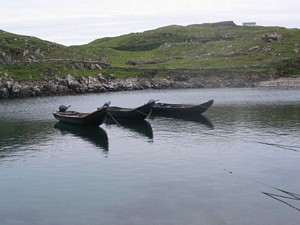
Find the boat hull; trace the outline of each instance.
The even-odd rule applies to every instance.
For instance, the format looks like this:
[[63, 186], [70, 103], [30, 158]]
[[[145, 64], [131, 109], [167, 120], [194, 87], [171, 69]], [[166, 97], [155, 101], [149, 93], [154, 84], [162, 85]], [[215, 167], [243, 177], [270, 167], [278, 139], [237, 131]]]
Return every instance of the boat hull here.
[[147, 118], [151, 113], [153, 105], [154, 105], [154, 101], [152, 102], [148, 102], [148, 103], [136, 108], [130, 108], [112, 107], [108, 107], [108, 118], [115, 119], [120, 119], [139, 120], [143, 120]]
[[107, 115], [107, 108], [102, 108], [90, 113], [84, 113], [86, 114], [75, 112], [54, 112], [53, 114], [56, 119], [63, 123], [73, 124], [77, 125], [86, 126], [99, 126], [104, 123]]
[[156, 116], [175, 117], [194, 117], [200, 115], [206, 111], [210, 108], [214, 101], [210, 99], [210, 101], [197, 105], [176, 104], [160, 103], [155, 103], [152, 109], [152, 116]]

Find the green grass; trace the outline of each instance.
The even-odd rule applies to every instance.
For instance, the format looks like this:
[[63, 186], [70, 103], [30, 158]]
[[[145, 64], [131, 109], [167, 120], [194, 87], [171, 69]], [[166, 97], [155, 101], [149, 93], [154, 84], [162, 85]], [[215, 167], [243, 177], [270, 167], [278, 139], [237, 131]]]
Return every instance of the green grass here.
[[36, 64], [24, 65], [4, 65], [0, 66], [0, 78], [4, 78], [6, 74], [7, 75], [16, 81], [38, 81], [49, 80], [58, 77], [64, 78], [69, 74], [76, 76], [86, 76], [97, 77], [100, 72], [95, 70], [83, 69], [78, 69], [76, 70], [72, 69], [72, 65], [66, 64], [61, 64], [41, 63]]

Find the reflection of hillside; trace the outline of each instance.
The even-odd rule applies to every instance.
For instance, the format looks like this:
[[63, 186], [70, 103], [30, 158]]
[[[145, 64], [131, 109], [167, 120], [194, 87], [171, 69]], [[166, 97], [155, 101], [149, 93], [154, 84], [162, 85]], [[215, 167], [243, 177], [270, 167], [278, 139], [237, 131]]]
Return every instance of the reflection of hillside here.
[[144, 120], [140, 120], [136, 121], [124, 119], [119, 119], [116, 121], [113, 120], [108, 117], [105, 123], [108, 125], [117, 125], [129, 130], [129, 131], [140, 134], [140, 135], [148, 137], [149, 139], [153, 139], [153, 132], [151, 124], [148, 121]]
[[248, 105], [241, 105], [233, 106], [235, 105], [216, 106], [210, 110], [210, 114], [212, 117], [216, 117], [222, 120], [222, 123], [228, 124], [233, 123], [244, 124], [251, 124], [251, 127], [255, 127], [260, 128], [269, 127], [280, 128], [289, 126], [290, 127], [300, 126], [300, 105], [256, 105], [250, 104]]
[[51, 135], [50, 135], [53, 131], [53, 123], [48, 121], [21, 121], [13, 122], [4, 120], [0, 120], [0, 157], [6, 157], [12, 155], [18, 151], [23, 151], [30, 150], [24, 147], [26, 146], [33, 145], [38, 147], [39, 144], [51, 139]]
[[73, 134], [74, 136], [79, 137], [85, 140], [102, 149], [106, 152], [108, 151], [109, 147], [108, 141], [108, 137], [106, 131], [100, 127], [85, 127], [68, 124], [58, 122], [53, 126], [56, 128], [60, 130], [62, 134], [69, 133]]
[[299, 122], [300, 120], [300, 105], [297, 106], [293, 105], [285, 105], [283, 106], [265, 106], [257, 107], [257, 113], [253, 112], [252, 112], [254, 117], [259, 118], [258, 120], [262, 126], [266, 125], [280, 128], [281, 127], [286, 127], [287, 125], [292, 127], [295, 126], [300, 126]]

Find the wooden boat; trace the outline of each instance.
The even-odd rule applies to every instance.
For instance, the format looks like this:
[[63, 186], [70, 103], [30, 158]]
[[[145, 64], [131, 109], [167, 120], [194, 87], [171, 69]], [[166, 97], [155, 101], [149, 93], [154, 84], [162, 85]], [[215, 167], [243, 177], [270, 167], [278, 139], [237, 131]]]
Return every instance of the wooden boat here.
[[98, 126], [102, 124], [105, 120], [107, 115], [107, 110], [108, 106], [105, 104], [104, 106], [91, 113], [83, 113], [75, 111], [66, 111], [68, 110], [64, 109], [69, 107], [66, 107], [62, 110], [61, 109], [62, 107], [60, 106], [60, 110], [56, 112], [53, 113], [54, 117], [61, 122], [66, 123], [79, 125], [86, 126]]
[[151, 113], [152, 108], [155, 102], [154, 100], [150, 100], [150, 101], [143, 105], [139, 107], [135, 108], [125, 108], [113, 106], [109, 106], [108, 109], [108, 118], [110, 118], [114, 120], [122, 119], [137, 120], [143, 120], [148, 117]]
[[179, 104], [159, 103], [155, 103], [152, 109], [152, 111], [151, 115], [153, 116], [157, 116], [174, 117], [183, 118], [194, 117], [200, 115], [210, 108], [214, 101], [215, 100], [208, 100], [210, 101], [200, 104], [196, 105], [188, 104]]

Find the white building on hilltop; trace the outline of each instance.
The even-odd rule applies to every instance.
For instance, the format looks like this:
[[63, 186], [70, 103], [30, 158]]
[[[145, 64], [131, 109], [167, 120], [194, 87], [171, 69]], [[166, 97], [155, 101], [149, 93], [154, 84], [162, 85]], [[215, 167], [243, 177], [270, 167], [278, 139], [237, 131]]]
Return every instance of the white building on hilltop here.
[[245, 22], [244, 21], [243, 26], [256, 26], [256, 22]]

